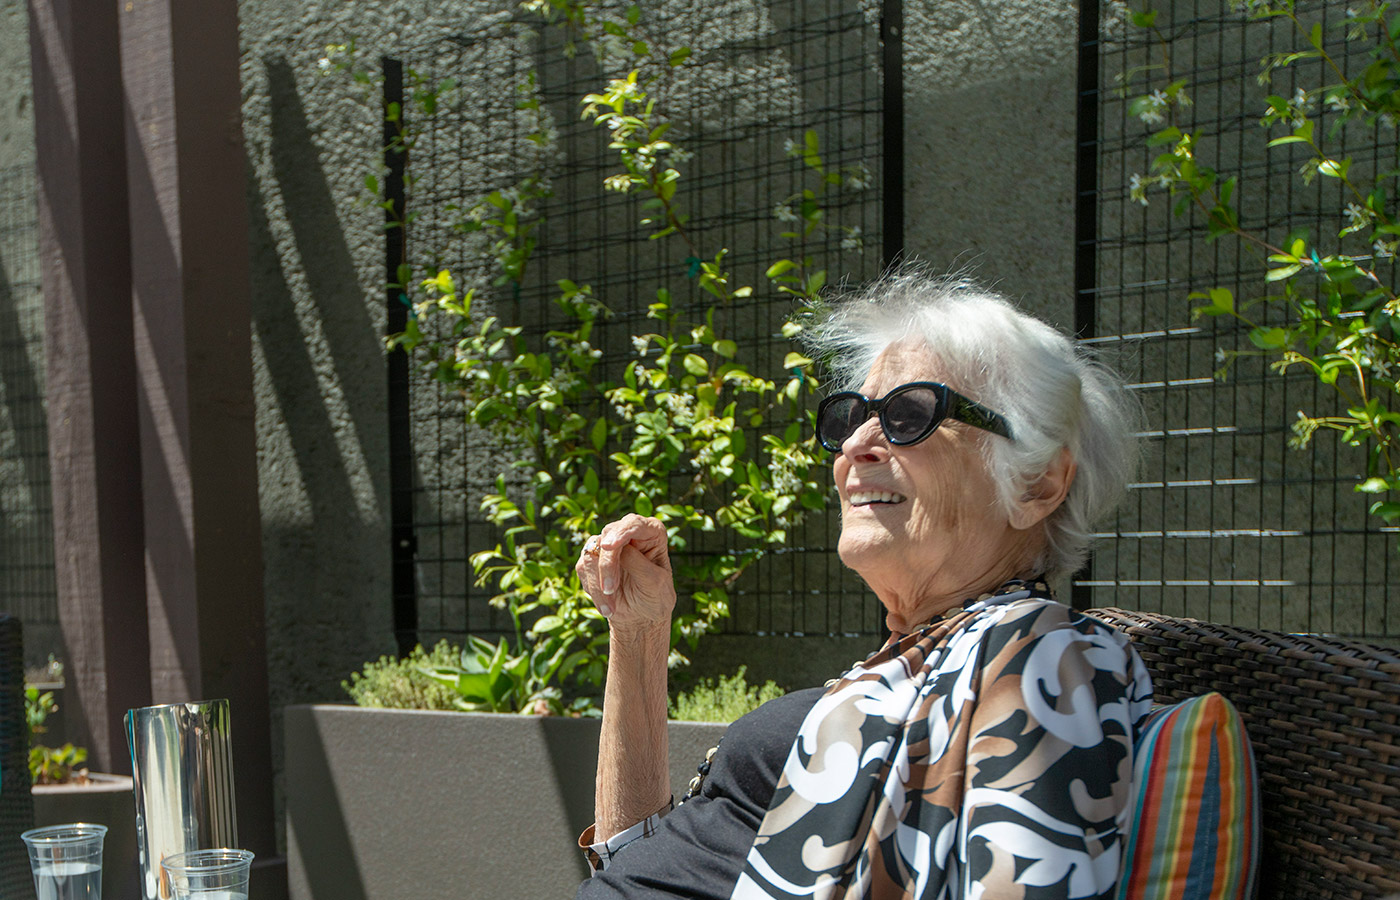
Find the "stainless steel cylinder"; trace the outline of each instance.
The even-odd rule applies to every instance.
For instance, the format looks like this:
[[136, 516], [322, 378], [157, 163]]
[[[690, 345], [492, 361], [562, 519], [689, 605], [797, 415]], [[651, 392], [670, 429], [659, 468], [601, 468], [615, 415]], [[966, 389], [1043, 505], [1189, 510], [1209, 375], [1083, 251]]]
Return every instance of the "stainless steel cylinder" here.
[[228, 701], [222, 699], [155, 706], [130, 710], [125, 717], [127, 740], [132, 759], [142, 889], [144, 900], [168, 900], [172, 892], [162, 873], [161, 862], [167, 856], [192, 850], [239, 846], [237, 838], [233, 764]]

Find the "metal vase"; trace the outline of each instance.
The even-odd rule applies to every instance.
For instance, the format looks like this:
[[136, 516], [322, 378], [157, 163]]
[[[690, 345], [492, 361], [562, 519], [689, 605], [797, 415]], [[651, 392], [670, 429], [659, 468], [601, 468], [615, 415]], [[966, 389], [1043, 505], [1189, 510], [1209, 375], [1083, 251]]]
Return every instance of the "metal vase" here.
[[147, 900], [168, 900], [172, 892], [162, 873], [161, 862], [167, 856], [192, 850], [238, 846], [229, 708], [227, 699], [161, 705], [129, 710], [125, 716], [126, 733], [132, 761], [142, 895]]

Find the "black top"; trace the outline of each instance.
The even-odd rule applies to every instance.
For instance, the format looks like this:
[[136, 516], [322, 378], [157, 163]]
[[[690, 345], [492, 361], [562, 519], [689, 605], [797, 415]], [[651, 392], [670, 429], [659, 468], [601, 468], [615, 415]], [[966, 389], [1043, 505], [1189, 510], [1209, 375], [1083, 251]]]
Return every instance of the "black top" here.
[[769, 702], [733, 723], [726, 731], [698, 796], [691, 798], [662, 819], [657, 831], [649, 838], [633, 840], [615, 856], [604, 871], [584, 882], [577, 893], [578, 900], [621, 898], [633, 900], [673, 900], [677, 898], [728, 900], [772, 797], [788, 755], [802, 723], [826, 688], [799, 690]]

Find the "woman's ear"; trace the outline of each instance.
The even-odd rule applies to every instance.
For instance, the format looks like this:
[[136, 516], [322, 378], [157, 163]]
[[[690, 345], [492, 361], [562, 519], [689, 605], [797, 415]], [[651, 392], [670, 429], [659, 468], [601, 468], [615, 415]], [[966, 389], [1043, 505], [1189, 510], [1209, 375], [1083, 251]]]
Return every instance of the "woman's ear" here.
[[1077, 471], [1077, 464], [1067, 447], [1063, 447], [1041, 478], [1027, 489], [1015, 506], [1010, 517], [1012, 527], [1022, 531], [1038, 524], [1050, 515], [1064, 502]]

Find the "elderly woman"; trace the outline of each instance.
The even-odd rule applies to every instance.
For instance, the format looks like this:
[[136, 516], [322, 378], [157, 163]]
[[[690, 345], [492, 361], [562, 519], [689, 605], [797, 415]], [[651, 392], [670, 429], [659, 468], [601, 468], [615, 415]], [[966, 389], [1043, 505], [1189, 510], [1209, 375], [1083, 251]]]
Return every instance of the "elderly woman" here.
[[596, 824], [582, 839], [596, 870], [578, 897], [1089, 898], [1114, 894], [1122, 850], [1135, 728], [1148, 710], [1152, 688], [1145, 668], [1123, 635], [1054, 601], [1044, 579], [1073, 571], [1085, 556], [1092, 521], [1117, 504], [1136, 459], [1133, 408], [1116, 379], [1083, 356], [1068, 337], [965, 282], [901, 275], [836, 306], [810, 332], [816, 353], [829, 360], [840, 389], [820, 403], [818, 439], [833, 455], [833, 474], [841, 505], [840, 559], [864, 578], [885, 608], [890, 637], [884, 646], [825, 688], [795, 692], [766, 705], [730, 726], [698, 791], [670, 814], [666, 734], [667, 658], [674, 594], [664, 525], [632, 514], [586, 541], [576, 571], [610, 625], [610, 655], [597, 779]]

